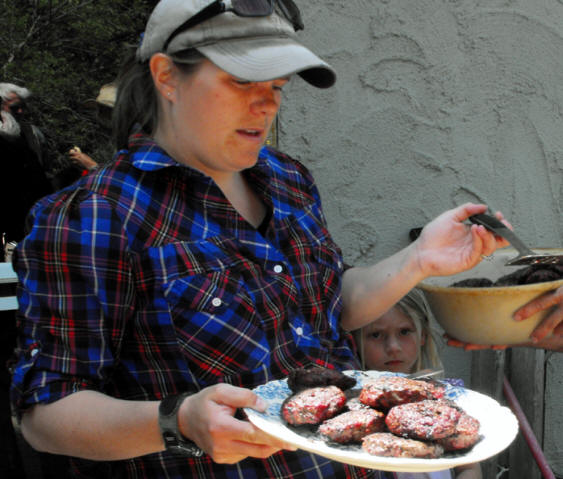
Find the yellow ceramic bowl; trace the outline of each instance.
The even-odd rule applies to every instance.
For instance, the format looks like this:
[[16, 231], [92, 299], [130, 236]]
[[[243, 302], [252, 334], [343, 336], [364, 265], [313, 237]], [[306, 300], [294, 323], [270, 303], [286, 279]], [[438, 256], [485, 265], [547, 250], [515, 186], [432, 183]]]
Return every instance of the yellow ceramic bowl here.
[[[542, 311], [524, 321], [514, 321], [513, 314], [520, 307], [537, 297], [562, 285], [562, 280], [520, 286], [488, 287], [450, 287], [455, 282], [470, 278], [487, 278], [493, 280], [526, 266], [504, 266], [506, 261], [515, 257], [517, 253], [513, 248], [506, 248], [497, 251], [490, 259], [485, 259], [473, 269], [453, 276], [437, 277], [428, 278], [418, 285], [423, 291], [438, 322], [449, 335], [462, 341], [477, 344], [516, 344], [528, 341], [531, 333], [535, 327], [549, 312]], [[532, 248], [538, 253], [563, 254], [563, 249]]]

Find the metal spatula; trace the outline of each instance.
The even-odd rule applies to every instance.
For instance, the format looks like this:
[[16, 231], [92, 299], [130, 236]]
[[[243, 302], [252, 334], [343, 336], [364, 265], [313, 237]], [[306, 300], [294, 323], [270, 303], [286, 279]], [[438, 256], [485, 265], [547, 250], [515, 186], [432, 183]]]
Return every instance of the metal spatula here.
[[507, 265], [516, 265], [547, 264], [558, 264], [563, 265], [563, 255], [543, 254], [536, 253], [528, 247], [505, 225], [495, 217], [485, 214], [477, 214], [468, 218], [473, 223], [485, 226], [486, 228], [509, 241], [514, 248], [518, 250], [519, 255], [505, 263]]
[[415, 373], [407, 374], [406, 377], [412, 379], [436, 379], [436, 380], [444, 378], [444, 368], [428, 368], [419, 371]]

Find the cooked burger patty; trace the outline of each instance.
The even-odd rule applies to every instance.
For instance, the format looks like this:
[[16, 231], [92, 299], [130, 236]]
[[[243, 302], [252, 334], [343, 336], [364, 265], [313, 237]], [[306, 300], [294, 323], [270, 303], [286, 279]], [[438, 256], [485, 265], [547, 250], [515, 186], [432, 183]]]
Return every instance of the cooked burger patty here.
[[414, 458], [439, 458], [443, 453], [443, 448], [439, 444], [410, 439], [399, 437], [390, 433], [374, 433], [363, 438], [362, 447], [366, 452], [373, 455], [389, 457]]
[[391, 432], [397, 435], [416, 439], [431, 440], [440, 439], [454, 434], [456, 426], [462, 414], [458, 408], [450, 406], [446, 401], [426, 400], [417, 402], [404, 404], [391, 408], [388, 413], [385, 421], [388, 428]]
[[356, 384], [356, 379], [346, 375], [339, 371], [321, 367], [313, 366], [306, 368], [301, 368], [291, 371], [288, 377], [288, 387], [295, 393], [307, 388], [333, 385], [338, 387], [343, 391], [352, 387]]
[[444, 447], [444, 451], [456, 451], [470, 448], [478, 441], [480, 436], [479, 434], [480, 424], [478, 420], [464, 412], [463, 412], [459, 420], [456, 425], [454, 433], [446, 438], [439, 439], [437, 442]]
[[349, 411], [338, 415], [324, 422], [320, 425], [318, 430], [320, 434], [334, 441], [339, 443], [360, 442], [363, 437], [374, 432], [380, 432], [385, 429], [384, 414], [373, 409], [365, 409], [361, 410]]
[[365, 384], [362, 389], [359, 397], [361, 402], [377, 409], [387, 409], [400, 404], [410, 403], [427, 399], [437, 399], [443, 396], [445, 387], [438, 383], [430, 381], [415, 380], [399, 376], [390, 376], [376, 379]]
[[315, 424], [319, 424], [324, 421], [331, 418], [343, 409], [346, 402], [346, 396], [342, 390], [335, 386], [328, 386], [311, 388], [301, 391], [285, 400], [281, 408], [282, 416], [286, 422], [292, 425]]

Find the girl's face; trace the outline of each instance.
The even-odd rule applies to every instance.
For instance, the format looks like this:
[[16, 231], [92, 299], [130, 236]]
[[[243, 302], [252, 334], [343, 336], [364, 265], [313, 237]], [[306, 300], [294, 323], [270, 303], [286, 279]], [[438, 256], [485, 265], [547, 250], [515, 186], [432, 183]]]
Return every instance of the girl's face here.
[[241, 80], [223, 71], [208, 60], [204, 60], [202, 64], [193, 74], [179, 77], [180, 81], [174, 93], [170, 113], [170, 122], [166, 132], [165, 147], [171, 147], [169, 153], [178, 161], [193, 167], [215, 179], [251, 167], [256, 163], [259, 151], [265, 142], [268, 133], [281, 104], [282, 87], [288, 82], [288, 77], [264, 82], [249, 82]]
[[419, 355], [424, 339], [419, 340], [413, 320], [400, 307], [395, 306], [379, 318], [362, 329], [363, 345], [363, 351], [366, 369], [373, 370], [412, 373]]

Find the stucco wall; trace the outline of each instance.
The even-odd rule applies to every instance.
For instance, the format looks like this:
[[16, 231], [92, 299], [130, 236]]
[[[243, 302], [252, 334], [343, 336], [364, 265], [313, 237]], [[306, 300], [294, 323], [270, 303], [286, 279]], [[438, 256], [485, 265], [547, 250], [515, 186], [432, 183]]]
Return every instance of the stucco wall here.
[[[372, 263], [408, 244], [408, 230], [422, 225], [442, 211], [467, 201], [485, 202], [508, 217], [521, 237], [533, 247], [563, 247], [563, 19], [563, 0], [303, 0], [299, 2], [305, 22], [304, 41], [334, 66], [338, 74], [337, 86], [327, 91], [315, 90], [297, 78], [287, 89], [279, 121], [279, 148], [301, 159], [314, 173], [322, 195], [329, 224], [349, 263]], [[449, 373], [468, 378], [470, 354], [447, 347], [444, 352]], [[551, 398], [563, 398], [562, 367], [549, 367], [547, 382]], [[561, 429], [554, 430], [552, 425], [561, 424], [560, 399], [547, 408], [547, 434], [560, 437]], [[562, 456], [559, 445], [551, 454], [551, 458]], [[549, 365], [561, 364], [559, 352]], [[559, 474], [563, 475], [563, 465], [558, 462]]]

